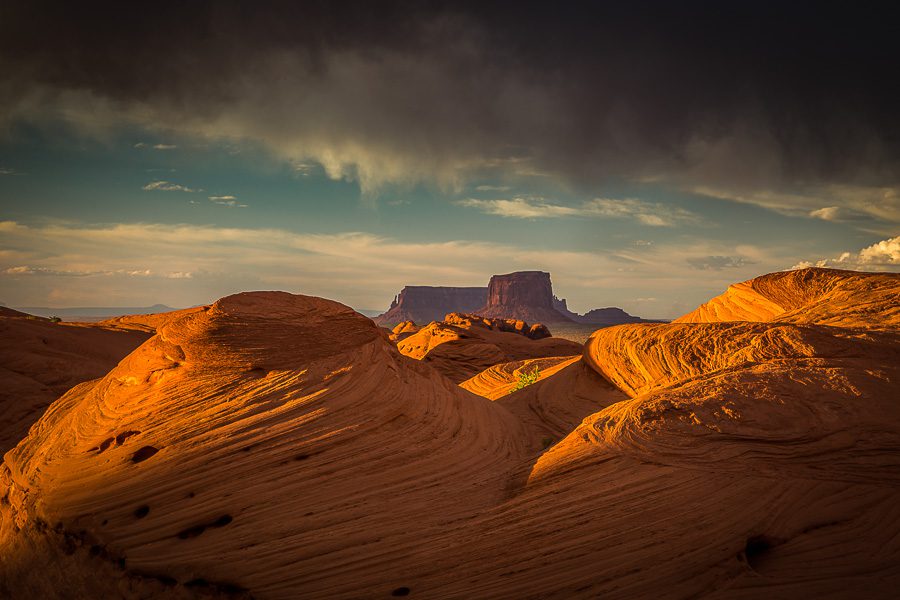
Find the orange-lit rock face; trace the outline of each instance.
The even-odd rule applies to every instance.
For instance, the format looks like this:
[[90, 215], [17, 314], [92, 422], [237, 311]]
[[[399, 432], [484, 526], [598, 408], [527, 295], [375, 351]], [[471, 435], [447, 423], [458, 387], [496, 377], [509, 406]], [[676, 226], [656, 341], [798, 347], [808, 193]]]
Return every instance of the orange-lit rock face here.
[[0, 307], [0, 436], [0, 456], [27, 434], [29, 428], [50, 404], [70, 388], [78, 383], [103, 376], [130, 352], [148, 338], [149, 334], [138, 331], [128, 331], [99, 324], [53, 323], [47, 320]]
[[529, 358], [580, 354], [581, 346], [571, 341], [549, 337], [547, 329], [541, 325], [530, 326], [524, 321], [485, 318], [480, 316], [453, 313], [446, 316], [444, 321], [432, 323], [398, 342], [398, 350], [407, 357], [425, 361], [455, 382], [461, 382], [496, 364]]
[[[165, 573], [183, 582], [200, 577], [209, 581], [239, 583], [264, 597], [290, 597], [297, 586], [324, 595], [359, 595], [367, 577], [382, 580], [385, 560], [402, 564], [410, 546], [449, 518], [462, 517], [501, 500], [508, 473], [524, 452], [520, 427], [508, 412], [455, 386], [433, 372], [402, 361], [369, 320], [334, 302], [280, 293], [254, 293], [227, 297], [209, 308], [163, 325], [159, 332], [101, 380], [75, 388], [54, 405], [31, 435], [6, 457], [7, 507], [4, 524], [7, 548], [14, 546], [10, 520], [23, 529], [18, 535], [38, 535], [34, 523], [63, 523], [68, 530], [85, 530], [140, 573]], [[383, 556], [339, 582], [327, 573], [336, 565], [357, 562], [361, 551]]]
[[[430, 598], [838, 597], [894, 598], [900, 574], [900, 338], [888, 283], [841, 274], [822, 302], [816, 277], [789, 276], [790, 291], [767, 288], [768, 299], [807, 298], [791, 306], [792, 322], [728, 322], [625, 325], [595, 332], [580, 355], [527, 356], [493, 362], [456, 387], [441, 372], [470, 372], [482, 347], [504, 355], [551, 341], [493, 329], [465, 315], [425, 327], [399, 344], [418, 338], [423, 361], [402, 356], [372, 322], [333, 302], [285, 294], [257, 293], [234, 296], [167, 324], [103, 379], [78, 386], [62, 397], [4, 460], [0, 514], [0, 595], [34, 597], [180, 597], [252, 594], [261, 598], [390, 597], [394, 592]], [[538, 367], [541, 375], [525, 388], [514, 389], [518, 375]], [[439, 361], [427, 360], [443, 348], [454, 349]]]
[[728, 321], [772, 321], [799, 323], [815, 323], [848, 327], [900, 326], [900, 273], [864, 273], [815, 268], [775, 273], [730, 286], [726, 292], [674, 321], [689, 323]]
[[404, 321], [395, 325], [388, 335], [388, 339], [393, 342], [396, 343], [418, 332], [421, 328], [412, 321]]
[[555, 309], [551, 282], [549, 273], [538, 271], [524, 271], [501, 275], [493, 275], [489, 282], [486, 305], [474, 312], [486, 317], [549, 322], [566, 322], [571, 320]]
[[127, 315], [112, 318], [100, 323], [100, 325], [111, 327], [119, 329], [144, 331], [154, 334], [156, 330], [167, 322], [177, 319], [183, 316], [207, 309], [208, 307], [200, 306], [162, 313]]

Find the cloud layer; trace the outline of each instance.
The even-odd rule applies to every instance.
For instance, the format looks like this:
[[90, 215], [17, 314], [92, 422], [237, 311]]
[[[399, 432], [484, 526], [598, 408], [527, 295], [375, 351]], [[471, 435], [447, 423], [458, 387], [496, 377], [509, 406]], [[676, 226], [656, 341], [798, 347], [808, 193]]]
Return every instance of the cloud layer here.
[[[876, 220], [898, 222], [900, 178], [900, 120], [895, 104], [900, 86], [894, 74], [898, 52], [890, 19], [875, 19], [866, 11], [801, 2], [716, 6], [703, 2], [653, 5], [609, 3], [589, 9], [558, 5], [548, 19], [545, 6], [497, 3], [461, 7], [438, 3], [379, 3], [378, 8], [339, 3], [273, 3], [251, 12], [238, 3], [201, 1], [185, 6], [159, 6], [136, 23], [118, 4], [72, 3], [54, 7], [52, 20], [38, 3], [11, 3], [0, 11], [1, 128], [20, 123], [66, 123], [84, 133], [99, 134], [125, 125], [210, 139], [248, 139], [297, 164], [321, 164], [330, 177], [358, 180], [364, 191], [373, 192], [390, 183], [426, 183], [456, 190], [464, 184], [549, 176], [586, 189], [610, 180], [651, 181], [806, 214], [823, 219], [861, 212]], [[887, 196], [888, 203], [869, 209], [859, 197]]]
[[486, 200], [469, 198], [458, 202], [461, 206], [476, 208], [486, 213], [505, 217], [531, 219], [573, 217], [590, 218], [633, 219], [644, 225], [656, 227], [666, 227], [684, 223], [699, 223], [701, 218], [685, 209], [670, 207], [660, 203], [651, 203], [636, 199], [611, 199], [599, 198], [585, 202], [577, 206], [570, 206], [553, 203], [547, 200], [516, 197], [511, 199], [498, 199]]
[[146, 191], [170, 191], [187, 192], [191, 193], [201, 191], [203, 190], [195, 189], [182, 185], [161, 180], [157, 180], [146, 184], [142, 189]]
[[[76, 223], [30, 226], [8, 221], [0, 223], [0, 285], [7, 305], [137, 305], [160, 302], [176, 307], [204, 303], [230, 293], [255, 289], [281, 289], [336, 299], [358, 308], [386, 309], [392, 297], [405, 285], [485, 285], [492, 274], [520, 270], [539, 269], [551, 272], [556, 292], [565, 297], [576, 311], [614, 305], [644, 316], [673, 317], [690, 310], [736, 280], [747, 279], [764, 270], [779, 270], [793, 259], [769, 249], [750, 246], [729, 247], [698, 242], [682, 246], [625, 244], [622, 250], [602, 253], [555, 250], [485, 242], [463, 241], [415, 243], [357, 232], [330, 234], [293, 233], [284, 230], [153, 224], [92, 225]], [[737, 256], [718, 268], [697, 269], [694, 263], [722, 257], [727, 250]]]

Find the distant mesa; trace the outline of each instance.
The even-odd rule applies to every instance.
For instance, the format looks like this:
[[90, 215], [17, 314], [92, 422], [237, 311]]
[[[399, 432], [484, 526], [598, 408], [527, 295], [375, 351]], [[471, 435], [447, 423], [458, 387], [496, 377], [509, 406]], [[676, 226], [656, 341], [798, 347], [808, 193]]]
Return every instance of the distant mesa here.
[[631, 315], [622, 309], [617, 307], [597, 308], [589, 311], [583, 315], [578, 314], [568, 310], [565, 299], [559, 299], [554, 295], [554, 308], [559, 312], [566, 316], [571, 320], [577, 323], [601, 325], [614, 325], [632, 323], [659, 322], [659, 321], [645, 319]]
[[385, 326], [410, 321], [420, 325], [443, 319], [445, 315], [454, 312], [473, 312], [485, 305], [488, 288], [478, 287], [405, 286], [394, 299], [388, 311], [374, 318], [377, 324]]
[[501, 275], [495, 275], [491, 277], [488, 288], [487, 301], [484, 307], [477, 311], [482, 316], [496, 318], [509, 318], [550, 323], [568, 322], [572, 320], [560, 312], [555, 307], [550, 274], [542, 271], [525, 271]]
[[559, 299], [553, 293], [550, 273], [539, 271], [521, 271], [491, 277], [488, 287], [450, 287], [406, 286], [394, 300], [389, 310], [374, 319], [377, 324], [390, 327], [406, 321], [421, 325], [441, 320], [450, 313], [476, 314], [488, 318], [512, 319], [551, 324], [570, 323], [610, 325], [648, 321], [631, 315], [616, 307], [594, 309], [583, 315], [569, 310], [565, 299]]

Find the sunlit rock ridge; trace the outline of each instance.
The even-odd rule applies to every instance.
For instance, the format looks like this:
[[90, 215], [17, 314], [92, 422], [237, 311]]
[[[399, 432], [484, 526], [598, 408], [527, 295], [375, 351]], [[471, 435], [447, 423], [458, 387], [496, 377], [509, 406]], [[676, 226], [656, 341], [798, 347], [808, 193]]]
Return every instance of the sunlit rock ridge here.
[[[627, 324], [597, 331], [583, 347], [530, 337], [461, 315], [428, 330], [405, 325], [403, 340], [336, 302], [276, 292], [242, 293], [156, 324], [156, 333], [104, 377], [78, 385], [56, 401], [16, 447], [6, 454], [0, 476], [0, 596], [49, 598], [190, 597], [315, 598], [350, 597], [504, 598], [767, 597], [894, 598], [900, 577], [900, 331], [897, 316], [900, 276], [817, 270], [767, 275], [736, 286], [674, 324]], [[536, 376], [527, 386], [516, 384], [525, 372]]]

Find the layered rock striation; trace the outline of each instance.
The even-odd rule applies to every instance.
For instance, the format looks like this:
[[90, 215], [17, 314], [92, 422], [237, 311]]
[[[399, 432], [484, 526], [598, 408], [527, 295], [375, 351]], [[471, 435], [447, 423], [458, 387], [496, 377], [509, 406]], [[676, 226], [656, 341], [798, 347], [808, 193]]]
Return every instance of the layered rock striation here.
[[300, 589], [305, 597], [389, 596], [396, 589], [411, 585], [421, 569], [415, 549], [453, 522], [463, 521], [503, 499], [509, 475], [526, 454], [521, 428], [512, 415], [485, 399], [466, 392], [426, 366], [400, 356], [370, 320], [335, 302], [274, 292], [231, 295], [202, 310], [165, 323], [156, 334], [101, 379], [77, 386], [55, 403], [23, 442], [7, 455], [0, 471], [0, 593], [18, 597], [119, 597], [127, 591], [139, 597], [216, 597], [293, 598]]
[[[154, 335], [101, 379], [80, 384], [59, 399], [3, 461], [0, 475], [0, 596], [54, 598], [134, 597], [263, 599], [416, 596], [431, 598], [645, 598], [662, 596], [728, 598], [894, 598], [900, 576], [900, 328], [897, 321], [898, 278], [818, 270], [761, 277], [746, 286], [778, 307], [765, 320], [726, 322], [723, 310], [705, 312], [700, 322], [622, 325], [597, 331], [580, 352], [535, 353], [555, 338], [531, 339], [524, 324], [509, 332], [480, 317], [457, 314], [443, 323], [399, 328], [401, 352], [371, 321], [332, 301], [277, 293], [240, 294], [162, 324]], [[538, 380], [523, 388], [515, 385], [521, 374], [540, 371]]]
[[23, 438], [51, 403], [76, 384], [103, 376], [121, 360], [149, 337], [149, 333], [97, 324], [54, 323], [47, 319], [0, 307], [0, 436], [0, 456]]
[[571, 356], [580, 353], [582, 346], [572, 341], [551, 337], [546, 327], [541, 324], [530, 325], [522, 320], [491, 319], [480, 316], [454, 313], [447, 315], [443, 321], [433, 322], [398, 342], [397, 347], [401, 354], [428, 364], [456, 383], [461, 382], [494, 365], [511, 361], [553, 356]]
[[685, 323], [728, 321], [773, 321], [801, 323], [806, 322], [840, 326], [867, 325], [900, 325], [900, 302], [898, 296], [900, 273], [866, 273], [819, 268], [806, 268], [769, 274], [729, 286], [725, 292], [675, 321]]
[[476, 311], [479, 315], [496, 318], [515, 319], [548, 323], [567, 322], [571, 320], [555, 308], [550, 273], [538, 271], [523, 271], [502, 275], [493, 275], [489, 281], [486, 304]]

